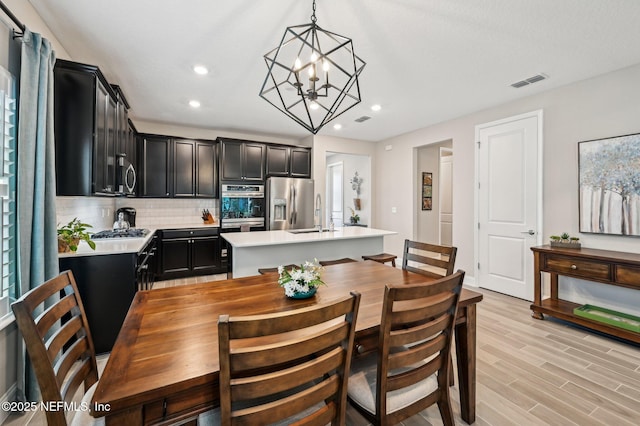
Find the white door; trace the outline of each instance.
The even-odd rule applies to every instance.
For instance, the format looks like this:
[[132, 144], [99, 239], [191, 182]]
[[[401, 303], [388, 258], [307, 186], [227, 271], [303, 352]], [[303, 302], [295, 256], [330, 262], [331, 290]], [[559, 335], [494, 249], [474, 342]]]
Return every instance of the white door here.
[[336, 227], [343, 227], [343, 163], [339, 162], [327, 165], [327, 206], [327, 210], [330, 215], [330, 219], [325, 222], [328, 224], [332, 221]]
[[453, 217], [452, 208], [452, 188], [453, 166], [453, 159], [452, 150], [444, 148], [440, 148], [440, 161], [439, 198], [440, 220], [440, 245], [452, 246], [452, 221]]
[[477, 126], [477, 183], [478, 217], [476, 263], [477, 284], [481, 287], [527, 300], [533, 300], [533, 259], [530, 247], [541, 243], [541, 190], [542, 110]]

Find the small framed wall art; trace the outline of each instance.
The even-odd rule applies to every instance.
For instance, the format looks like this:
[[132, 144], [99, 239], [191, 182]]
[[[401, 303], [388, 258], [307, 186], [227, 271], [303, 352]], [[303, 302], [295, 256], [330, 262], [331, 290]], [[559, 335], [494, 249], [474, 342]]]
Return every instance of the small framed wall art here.
[[428, 172], [422, 172], [422, 210], [432, 210], [432, 173]]

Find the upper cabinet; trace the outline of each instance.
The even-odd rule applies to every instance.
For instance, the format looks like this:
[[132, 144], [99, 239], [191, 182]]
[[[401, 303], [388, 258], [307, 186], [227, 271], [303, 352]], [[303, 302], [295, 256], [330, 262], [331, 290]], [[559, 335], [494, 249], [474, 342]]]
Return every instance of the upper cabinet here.
[[117, 127], [123, 113], [118, 110], [127, 103], [119, 103], [118, 95], [108, 83], [97, 67], [58, 59], [54, 69], [54, 119], [56, 147], [56, 157], [57, 195], [75, 196], [80, 195], [113, 195], [117, 192], [116, 171], [117, 166], [116, 157], [117, 146], [124, 143]]
[[261, 143], [220, 138], [221, 158], [221, 181], [264, 181], [265, 177], [265, 161], [266, 145]]
[[267, 177], [276, 176], [310, 178], [311, 174], [311, 152], [310, 148], [292, 147], [277, 145], [267, 145], [266, 174]]
[[139, 177], [140, 181], [138, 186], [139, 190], [138, 195], [144, 197], [170, 197], [171, 193], [171, 171], [170, 169], [172, 156], [171, 147], [171, 138], [165, 136], [151, 135], [139, 135], [139, 151], [138, 155]]
[[214, 198], [218, 197], [217, 144], [213, 141], [207, 141], [183, 139], [156, 135], [139, 135], [140, 150], [139, 155], [141, 160], [139, 164], [142, 178], [140, 196], [147, 197], [199, 197]]

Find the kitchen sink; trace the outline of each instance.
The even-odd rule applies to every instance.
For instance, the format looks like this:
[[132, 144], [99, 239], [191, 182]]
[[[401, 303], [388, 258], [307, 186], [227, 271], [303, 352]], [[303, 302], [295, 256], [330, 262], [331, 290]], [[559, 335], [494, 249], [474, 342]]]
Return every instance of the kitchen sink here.
[[[315, 233], [317, 233], [320, 232], [316, 229], [299, 229], [297, 230], [290, 230], [288, 231], [289, 233], [298, 234]], [[323, 232], [329, 232], [331, 231], [327, 228], [322, 229]]]

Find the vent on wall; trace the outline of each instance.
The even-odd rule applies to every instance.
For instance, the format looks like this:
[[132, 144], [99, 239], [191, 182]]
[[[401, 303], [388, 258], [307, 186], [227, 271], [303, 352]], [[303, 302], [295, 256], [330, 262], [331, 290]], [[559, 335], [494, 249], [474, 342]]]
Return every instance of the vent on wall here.
[[370, 119], [372, 117], [368, 116], [362, 116], [358, 118], [353, 121], [361, 123]]
[[526, 79], [514, 83], [510, 85], [515, 88], [519, 88], [544, 80], [548, 78], [549, 77], [544, 74], [538, 74]]

